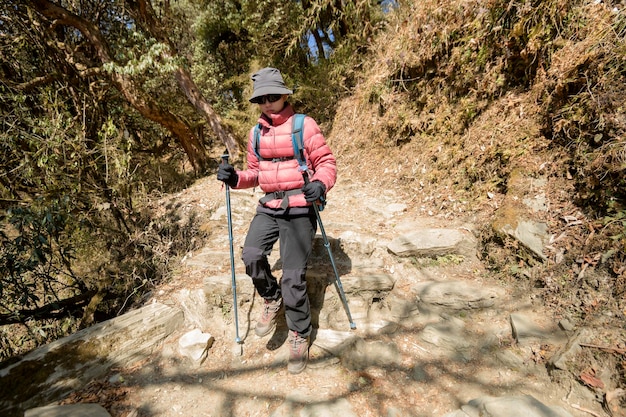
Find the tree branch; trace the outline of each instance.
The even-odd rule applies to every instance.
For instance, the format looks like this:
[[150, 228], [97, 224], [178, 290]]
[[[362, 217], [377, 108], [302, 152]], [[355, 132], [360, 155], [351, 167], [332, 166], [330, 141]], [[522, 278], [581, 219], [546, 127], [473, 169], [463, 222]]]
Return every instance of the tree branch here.
[[[225, 129], [220, 117], [204, 97], [195, 83], [190, 73], [183, 66], [178, 66], [174, 74], [179, 86], [184, 93], [190, 103], [205, 117], [214, 133], [226, 146], [232, 159], [236, 160], [239, 155], [239, 148], [237, 142], [232, 133]], [[150, 33], [154, 38], [168, 46], [169, 49], [168, 58], [173, 58], [178, 56], [178, 52], [167, 35], [161, 28], [163, 27], [156, 19], [154, 10], [149, 1], [141, 0], [128, 2], [133, 6], [137, 13], [136, 20], [143, 24], [144, 29]]]
[[76, 309], [87, 303], [98, 291], [91, 290], [72, 297], [68, 298], [33, 309], [26, 310], [19, 310], [13, 313], [5, 314], [0, 314], [0, 325], [4, 325], [22, 323], [28, 319], [48, 319], [62, 317], [71, 309]]
[[[141, 114], [148, 119], [161, 125], [174, 134], [187, 154], [194, 168], [204, 170], [208, 162], [206, 151], [191, 128], [178, 116], [168, 110], [162, 108], [152, 99], [143, 95], [131, 78], [116, 72], [110, 74], [113, 83], [131, 105]], [[106, 39], [95, 25], [83, 18], [47, 0], [30, 0], [31, 3], [40, 14], [53, 21], [51, 25], [66, 25], [76, 28], [90, 43], [96, 51], [96, 55], [102, 64], [115, 63]]]

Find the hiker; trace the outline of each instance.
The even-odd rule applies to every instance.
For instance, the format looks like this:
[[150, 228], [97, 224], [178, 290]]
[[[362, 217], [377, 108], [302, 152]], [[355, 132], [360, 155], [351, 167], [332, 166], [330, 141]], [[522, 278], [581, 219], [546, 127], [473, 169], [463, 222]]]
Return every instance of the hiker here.
[[[287, 100], [293, 91], [286, 87], [282, 75], [277, 68], [264, 68], [252, 75], [253, 93], [249, 101], [258, 105], [261, 112], [257, 125], [250, 130], [247, 148], [247, 170], [237, 170], [231, 165], [223, 161], [218, 170], [217, 179], [236, 189], [249, 188], [259, 186], [266, 194], [260, 200], [245, 240], [242, 255], [247, 274], [251, 277], [256, 290], [264, 301], [262, 314], [256, 323], [255, 334], [261, 338], [272, 332], [276, 324], [276, 318], [283, 306], [289, 332], [288, 339], [290, 350], [288, 369], [290, 373], [300, 373], [306, 368], [312, 327], [310, 306], [306, 283], [306, 266], [312, 250], [312, 244], [317, 228], [316, 215], [312, 205], [324, 201], [326, 194], [336, 182], [336, 161], [316, 121], [310, 117], [298, 117]], [[283, 273], [280, 283], [273, 274], [267, 258], [278, 239]], [[301, 128], [295, 127], [300, 134], [301, 150], [296, 149], [296, 137], [294, 133], [294, 121], [303, 120]], [[305, 184], [302, 163], [310, 180]]]

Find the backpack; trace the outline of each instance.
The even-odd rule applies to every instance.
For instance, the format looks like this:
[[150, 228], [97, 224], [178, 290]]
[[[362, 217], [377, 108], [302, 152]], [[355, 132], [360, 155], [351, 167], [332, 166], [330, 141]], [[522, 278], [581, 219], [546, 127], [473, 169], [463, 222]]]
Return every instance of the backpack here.
[[[308, 171], [308, 167], [304, 153], [304, 145], [303, 134], [304, 122], [306, 115], [297, 113], [293, 115], [292, 130], [292, 143], [294, 151], [293, 159], [297, 159], [299, 164], [300, 171], [304, 173]], [[259, 160], [268, 160], [265, 158], [261, 157], [258, 149], [261, 133], [261, 125], [257, 124], [254, 129], [253, 138], [253, 149], [255, 154]], [[318, 208], [321, 212], [325, 206], [325, 199], [323, 196], [318, 204]], [[284, 158], [280, 160], [288, 160], [293, 158]]]
[[[292, 143], [294, 151], [294, 158], [298, 160], [301, 171], [306, 171], [308, 168], [304, 154], [303, 128], [305, 116], [307, 115], [298, 113], [293, 115], [292, 132]], [[255, 154], [259, 160], [266, 160], [262, 158], [258, 150], [261, 133], [261, 129], [260, 124], [257, 124], [254, 129], [253, 147]]]

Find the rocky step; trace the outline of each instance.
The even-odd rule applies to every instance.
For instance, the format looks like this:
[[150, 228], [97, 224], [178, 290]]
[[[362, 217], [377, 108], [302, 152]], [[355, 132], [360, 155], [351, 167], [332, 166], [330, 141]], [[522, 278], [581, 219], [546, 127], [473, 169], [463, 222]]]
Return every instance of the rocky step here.
[[184, 321], [182, 310], [158, 303], [154, 303], [107, 321], [102, 322], [34, 350], [26, 355], [18, 361], [0, 369], [0, 408], [4, 417], [22, 417], [25, 409], [50, 403], [85, 385], [94, 379], [101, 377], [113, 367], [122, 367], [146, 358], [160, 346], [161, 342], [181, 327]]
[[[450, 255], [471, 258], [466, 231], [415, 230], [391, 240], [333, 227], [333, 235], [339, 237], [328, 240], [349, 309], [357, 329], [351, 329], [325, 243], [320, 235], [316, 238], [307, 279], [316, 330], [313, 339], [314, 347], [340, 360], [349, 369], [362, 369], [371, 365], [392, 366], [400, 360], [397, 345], [378, 336], [396, 333], [399, 329], [419, 329], [420, 339], [426, 347], [415, 345], [431, 357], [446, 355], [461, 362], [486, 353], [485, 349], [498, 350], [498, 339], [505, 330], [484, 328], [484, 342], [477, 346], [469, 344], [476, 327], [487, 327], [472, 321], [473, 312], [496, 310], [505, 299], [504, 290], [446, 274], [436, 267], [427, 272], [401, 259], [415, 257], [434, 257]], [[212, 242], [212, 247], [186, 258], [187, 266], [207, 272], [200, 288], [187, 288], [170, 295], [164, 300], [150, 305], [36, 350], [12, 366], [1, 370], [0, 383], [15, 383], [15, 370], [31, 368], [54, 370], [41, 381], [30, 384], [37, 392], [31, 392], [32, 400], [19, 405], [43, 405], [85, 381], [76, 377], [77, 372], [88, 378], [95, 378], [108, 368], [122, 365], [132, 358], [148, 355], [166, 337], [186, 342], [184, 347], [195, 355], [210, 345], [212, 329], [233, 329], [234, 288], [236, 294], [240, 329], [251, 329], [261, 305], [249, 277], [242, 273], [240, 262], [236, 269], [234, 287], [231, 274], [210, 274], [216, 260], [229, 266], [229, 252], [224, 252], [222, 242]], [[518, 342], [523, 342], [523, 337], [548, 338], [555, 329], [538, 326], [518, 314], [510, 318]], [[85, 359], [80, 346], [101, 346], [92, 363]], [[519, 367], [522, 361], [521, 357], [501, 354], [500, 358], [506, 366]], [[14, 406], [21, 400], [5, 397], [2, 406]], [[0, 392], [16, 394], [21, 391], [11, 384]], [[275, 251], [272, 264], [279, 275], [280, 263]], [[189, 342], [189, 330], [199, 337], [197, 343]], [[216, 336], [235, 340], [232, 334], [217, 334]], [[60, 365], [59, 356], [64, 356], [68, 364]], [[445, 236], [440, 247], [435, 243], [441, 236]], [[128, 335], [129, 343], [122, 341], [120, 335]], [[420, 378], [420, 371], [416, 369], [415, 378]], [[473, 416], [469, 408], [463, 412]]]

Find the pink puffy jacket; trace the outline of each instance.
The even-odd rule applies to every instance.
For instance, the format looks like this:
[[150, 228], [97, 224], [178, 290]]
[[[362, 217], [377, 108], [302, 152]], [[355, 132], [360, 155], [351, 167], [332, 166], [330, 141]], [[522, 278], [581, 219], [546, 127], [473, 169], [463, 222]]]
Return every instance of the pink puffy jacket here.
[[[280, 113], [271, 115], [271, 123], [264, 114], [259, 119], [261, 130], [258, 151], [262, 159], [257, 158], [254, 148], [254, 127], [249, 134], [247, 152], [247, 170], [237, 171], [239, 179], [236, 188], [248, 188], [258, 186], [266, 193], [299, 189], [303, 187], [304, 182], [297, 158], [287, 159], [293, 156], [292, 133], [292, 118], [295, 113], [291, 106], [287, 105]], [[320, 181], [325, 185], [327, 193], [334, 185], [336, 180], [336, 160], [327, 144], [319, 127], [313, 118], [307, 116], [304, 121], [303, 132], [304, 152], [308, 167], [311, 181]], [[284, 197], [289, 199], [288, 207], [302, 207], [311, 205], [305, 201], [303, 193]], [[282, 199], [273, 199], [265, 203], [266, 207], [278, 209], [281, 205]], [[284, 160], [271, 161], [280, 158]]]

